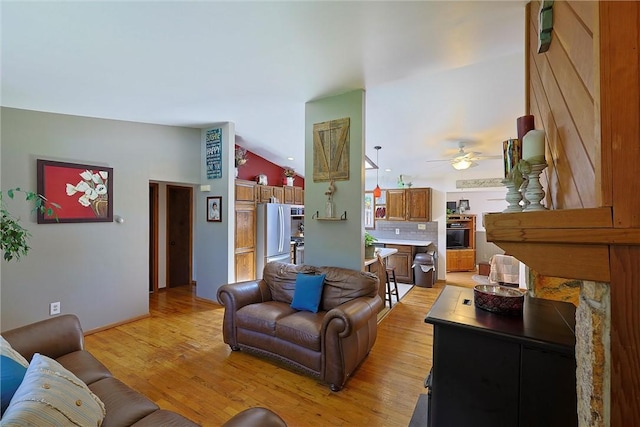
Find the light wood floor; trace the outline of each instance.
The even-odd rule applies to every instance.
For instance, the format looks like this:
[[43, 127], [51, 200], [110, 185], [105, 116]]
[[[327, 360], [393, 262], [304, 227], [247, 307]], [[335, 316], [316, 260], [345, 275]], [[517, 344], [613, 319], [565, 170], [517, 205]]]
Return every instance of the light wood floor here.
[[[162, 408], [176, 411], [204, 426], [220, 425], [241, 410], [255, 406], [264, 406], [276, 412], [291, 426], [408, 426], [419, 395], [426, 392], [422, 384], [432, 364], [432, 326], [424, 323], [424, 317], [445, 284], [440, 282], [433, 288], [413, 288], [380, 323], [377, 340], [370, 354], [340, 392], [331, 392], [328, 386], [269, 361], [241, 352], [232, 352], [222, 341], [221, 327], [224, 307], [195, 298], [192, 288], [186, 287], [160, 291], [150, 296], [150, 317], [89, 335], [85, 339], [86, 348], [112, 371], [116, 377], [153, 400]], [[470, 273], [448, 273], [447, 283], [473, 287]]]

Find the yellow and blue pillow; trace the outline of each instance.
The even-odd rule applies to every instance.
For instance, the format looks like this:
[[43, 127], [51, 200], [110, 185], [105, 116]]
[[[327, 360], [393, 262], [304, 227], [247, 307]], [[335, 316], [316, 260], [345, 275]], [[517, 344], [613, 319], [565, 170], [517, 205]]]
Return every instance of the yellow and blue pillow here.
[[21, 383], [28, 367], [28, 363], [24, 357], [12, 348], [10, 344], [0, 335], [0, 414], [4, 413], [9, 404], [11, 399]]

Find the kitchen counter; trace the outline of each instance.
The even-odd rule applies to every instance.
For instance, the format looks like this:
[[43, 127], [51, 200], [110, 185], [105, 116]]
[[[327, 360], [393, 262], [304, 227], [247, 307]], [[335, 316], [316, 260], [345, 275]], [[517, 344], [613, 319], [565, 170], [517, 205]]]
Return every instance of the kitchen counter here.
[[432, 244], [432, 241], [424, 240], [412, 240], [396, 239], [378, 238], [377, 243], [382, 244], [405, 245], [421, 247], [426, 247]]
[[[397, 249], [387, 248], [379, 248], [377, 251], [383, 259], [395, 253], [397, 253]], [[373, 256], [375, 258], [365, 259], [364, 264], [365, 268], [370, 265], [376, 262], [377, 262], [377, 257]]]

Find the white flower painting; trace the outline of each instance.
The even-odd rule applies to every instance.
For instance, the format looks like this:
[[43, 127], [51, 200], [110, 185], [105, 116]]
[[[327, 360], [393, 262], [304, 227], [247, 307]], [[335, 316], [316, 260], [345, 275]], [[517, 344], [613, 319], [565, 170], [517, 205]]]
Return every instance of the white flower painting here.
[[78, 203], [85, 207], [91, 207], [95, 215], [99, 218], [107, 216], [108, 200], [108, 171], [101, 171], [95, 172], [91, 170], [86, 170], [78, 174], [82, 179], [76, 184], [66, 183], [66, 192], [67, 196], [77, 196]]

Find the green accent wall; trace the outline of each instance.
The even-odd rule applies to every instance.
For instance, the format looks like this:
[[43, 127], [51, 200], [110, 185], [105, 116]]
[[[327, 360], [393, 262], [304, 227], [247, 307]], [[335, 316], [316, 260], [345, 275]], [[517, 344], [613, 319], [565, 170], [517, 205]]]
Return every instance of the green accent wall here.
[[[365, 90], [357, 90], [343, 94], [311, 101], [305, 104], [305, 173], [305, 264], [320, 266], [337, 266], [359, 270], [363, 270], [364, 252], [363, 240], [364, 230], [363, 204], [364, 182]], [[311, 218], [317, 211], [323, 217], [327, 198], [324, 193], [328, 190], [329, 182], [313, 182], [313, 124], [318, 123], [350, 117], [349, 179], [344, 181], [335, 181], [336, 191], [333, 197], [338, 217], [346, 211], [347, 221], [323, 221]]]

